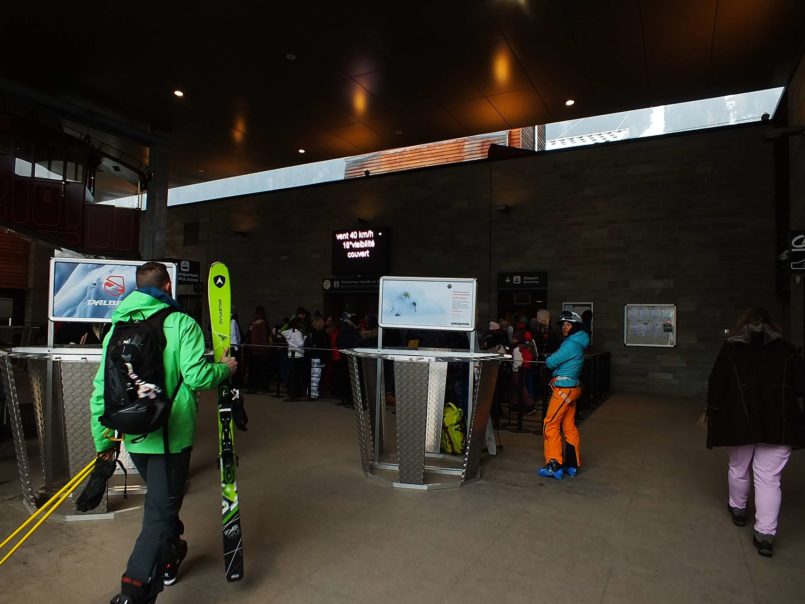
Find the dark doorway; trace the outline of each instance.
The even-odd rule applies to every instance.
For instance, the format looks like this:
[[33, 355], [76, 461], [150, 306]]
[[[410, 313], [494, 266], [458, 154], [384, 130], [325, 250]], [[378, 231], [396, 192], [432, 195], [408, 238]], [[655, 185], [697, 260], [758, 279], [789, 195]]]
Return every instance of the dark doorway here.
[[540, 308], [547, 308], [547, 293], [545, 289], [536, 289], [532, 290], [498, 290], [497, 298], [498, 302], [496, 319], [505, 318], [509, 315], [513, 318], [519, 317], [524, 315], [530, 318], [534, 317]]
[[328, 292], [323, 294], [323, 308], [324, 316], [331, 316], [336, 319], [344, 312], [348, 312], [351, 315], [357, 315], [359, 319], [364, 317], [368, 312], [377, 313], [379, 297], [377, 293], [332, 293]]

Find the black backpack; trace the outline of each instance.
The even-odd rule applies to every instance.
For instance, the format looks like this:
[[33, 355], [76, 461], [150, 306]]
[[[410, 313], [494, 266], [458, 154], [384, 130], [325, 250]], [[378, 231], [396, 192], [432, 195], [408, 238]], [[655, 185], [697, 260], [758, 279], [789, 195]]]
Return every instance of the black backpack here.
[[182, 383], [181, 377], [172, 398], [165, 393], [163, 354], [166, 343], [163, 327], [166, 317], [178, 310], [168, 307], [153, 314], [147, 319], [116, 323], [107, 345], [104, 372], [104, 412], [99, 420], [102, 425], [128, 435], [145, 435], [166, 426], [171, 412], [172, 404]]

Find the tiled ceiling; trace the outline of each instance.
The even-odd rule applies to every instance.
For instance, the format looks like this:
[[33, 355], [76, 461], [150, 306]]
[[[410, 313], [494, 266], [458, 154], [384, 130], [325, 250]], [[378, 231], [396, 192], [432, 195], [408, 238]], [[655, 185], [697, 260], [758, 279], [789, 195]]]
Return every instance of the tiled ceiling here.
[[[7, 107], [66, 116], [85, 125], [92, 136], [147, 162], [143, 140], [154, 134], [171, 148], [171, 184], [175, 185], [510, 128], [786, 85], [801, 57], [805, 40], [805, 2], [792, 0], [433, 0], [426, 2], [197, 3], [151, 2], [14, 3], [4, 8], [0, 26], [4, 49], [0, 63], [0, 94]], [[186, 93], [180, 100], [172, 94], [177, 87]], [[568, 97], [577, 100], [573, 107], [564, 106]]]

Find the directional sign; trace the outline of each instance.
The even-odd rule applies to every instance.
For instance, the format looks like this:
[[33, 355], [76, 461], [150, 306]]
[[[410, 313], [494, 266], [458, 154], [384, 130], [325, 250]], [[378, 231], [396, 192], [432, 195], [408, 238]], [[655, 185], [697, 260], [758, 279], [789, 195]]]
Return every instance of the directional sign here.
[[790, 269], [793, 271], [805, 271], [805, 231], [790, 231], [790, 242], [789, 257]]
[[522, 290], [544, 289], [547, 288], [547, 272], [506, 272], [504, 273], [498, 273], [498, 290], [505, 290], [509, 289]]

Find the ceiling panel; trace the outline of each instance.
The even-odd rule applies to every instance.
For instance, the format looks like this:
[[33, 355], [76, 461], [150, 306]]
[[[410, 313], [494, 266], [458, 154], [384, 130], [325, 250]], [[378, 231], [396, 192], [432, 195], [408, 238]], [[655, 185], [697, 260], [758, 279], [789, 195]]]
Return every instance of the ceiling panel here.
[[508, 129], [510, 126], [487, 98], [478, 99], [449, 104], [446, 109], [463, 127], [468, 132], [485, 133]]
[[540, 98], [534, 91], [529, 89], [489, 97], [489, 101], [500, 115], [504, 118], [511, 128], [524, 127], [545, 123], [548, 113]]
[[[24, 115], [41, 112], [43, 122], [67, 115], [131, 158], [147, 155], [140, 140], [155, 136], [171, 141], [173, 182], [190, 182], [305, 162], [482, 133], [546, 121], [562, 120], [786, 84], [805, 46], [805, 1], [781, 0], [496, 0], [423, 2], [414, 0], [405, 4], [352, 2], [304, 4], [187, 4], [112, 3], [8, 4], [0, 26], [5, 52], [0, 58], [0, 103]], [[187, 92], [182, 100], [172, 96], [177, 87]], [[136, 131], [129, 141], [120, 139], [123, 131]], [[564, 106], [568, 97], [577, 100], [573, 107]]]
[[[714, 79], [739, 82], [745, 79], [745, 72], [767, 73], [766, 83], [758, 88], [770, 87], [781, 77], [788, 78], [794, 70], [797, 51], [802, 52], [802, 39], [805, 32], [805, 1], [792, 2], [785, 0], [768, 0], [764, 2], [755, 2], [751, 0], [733, 0], [720, 3], [714, 37], [712, 67]], [[774, 44], [767, 43], [771, 33], [774, 39]], [[799, 29], [791, 27], [792, 24], [799, 24]]]
[[710, 75], [712, 38], [718, 0], [657, 0], [650, 2], [642, 2], [640, 10], [644, 30], [643, 35], [651, 96], [650, 103], [654, 105], [665, 104], [660, 100], [668, 98], [679, 99], [686, 97], [685, 91], [697, 87], [707, 87]]

